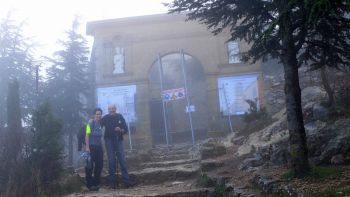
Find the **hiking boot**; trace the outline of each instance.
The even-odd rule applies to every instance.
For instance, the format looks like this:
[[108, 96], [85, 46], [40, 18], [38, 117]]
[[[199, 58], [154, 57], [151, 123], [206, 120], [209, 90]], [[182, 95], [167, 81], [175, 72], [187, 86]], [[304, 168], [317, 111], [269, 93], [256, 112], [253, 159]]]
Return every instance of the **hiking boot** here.
[[110, 184], [108, 187], [108, 189], [114, 189], [112, 190], [116, 189], [116, 185], [114, 184]]
[[99, 189], [99, 187], [95, 186], [91, 186], [90, 188], [89, 186], [89, 191], [98, 191]]
[[135, 182], [131, 182], [131, 181], [127, 183], [124, 183], [124, 188], [127, 188], [125, 189], [133, 187], [137, 184]]

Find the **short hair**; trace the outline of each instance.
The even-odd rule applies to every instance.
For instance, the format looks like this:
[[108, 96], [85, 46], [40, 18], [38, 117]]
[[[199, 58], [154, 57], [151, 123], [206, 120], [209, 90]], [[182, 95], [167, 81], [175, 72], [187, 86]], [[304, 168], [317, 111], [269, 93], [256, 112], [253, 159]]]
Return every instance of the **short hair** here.
[[109, 104], [108, 107], [109, 109], [111, 107], [116, 108], [116, 105], [114, 104]]
[[94, 114], [98, 111], [100, 111], [102, 115], [103, 112], [101, 108], [96, 108], [93, 110], [93, 114]]

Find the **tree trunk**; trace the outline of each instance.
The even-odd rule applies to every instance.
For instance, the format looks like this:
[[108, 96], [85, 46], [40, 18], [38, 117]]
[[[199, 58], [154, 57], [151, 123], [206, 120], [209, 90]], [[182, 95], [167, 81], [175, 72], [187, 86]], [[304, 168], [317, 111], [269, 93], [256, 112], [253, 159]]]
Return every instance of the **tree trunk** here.
[[307, 147], [305, 130], [304, 126], [302, 110], [301, 103], [301, 92], [299, 82], [298, 70], [295, 47], [292, 34], [290, 17], [288, 12], [283, 14], [281, 23], [282, 43], [283, 50], [282, 53], [282, 61], [284, 66], [285, 88], [286, 103], [287, 115], [287, 124], [289, 132], [291, 168], [292, 172], [296, 177], [300, 177], [304, 176], [309, 172], [310, 168], [308, 160], [308, 151]]
[[327, 93], [329, 99], [328, 100], [327, 107], [329, 107], [333, 106], [334, 100], [334, 95], [329, 83], [328, 79], [326, 75], [326, 67], [324, 66], [322, 66], [320, 71], [322, 83], [325, 89], [325, 90]]
[[73, 135], [71, 131], [69, 132], [68, 141], [68, 147], [69, 151], [68, 149], [69, 155], [68, 153], [69, 158], [68, 163], [71, 167], [73, 164]]
[[[5, 124], [6, 117], [5, 116], [5, 110], [1, 110], [0, 113], [0, 130], [2, 130], [4, 128]], [[0, 109], [4, 109], [4, 107], [3, 103], [7, 103], [6, 102], [4, 98], [1, 98], [0, 101]]]

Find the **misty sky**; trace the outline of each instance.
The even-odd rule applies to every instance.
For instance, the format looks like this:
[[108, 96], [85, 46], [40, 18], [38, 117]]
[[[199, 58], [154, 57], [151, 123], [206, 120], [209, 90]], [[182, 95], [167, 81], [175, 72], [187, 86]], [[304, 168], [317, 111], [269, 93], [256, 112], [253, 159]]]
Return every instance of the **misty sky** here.
[[[165, 2], [171, 2], [171, 0], [1, 0], [0, 13], [0, 17], [2, 18], [6, 17], [7, 13], [11, 12], [11, 18], [19, 22], [21, 21], [25, 21], [24, 31], [26, 37], [31, 37], [40, 44], [41, 48], [37, 48], [40, 55], [50, 56], [55, 49], [57, 40], [64, 35], [64, 31], [70, 29], [74, 15], [79, 15], [82, 22], [80, 32], [85, 35], [85, 25], [87, 21], [101, 20], [105, 19], [154, 14], [160, 13], [164, 13], [168, 10], [160, 3]], [[91, 45], [92, 38], [88, 36], [88, 40]]]

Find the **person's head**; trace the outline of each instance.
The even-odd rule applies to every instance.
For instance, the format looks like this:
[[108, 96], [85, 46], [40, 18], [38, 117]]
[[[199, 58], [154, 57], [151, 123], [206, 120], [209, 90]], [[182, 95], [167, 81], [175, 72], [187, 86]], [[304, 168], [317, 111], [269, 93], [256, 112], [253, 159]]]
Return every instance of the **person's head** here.
[[93, 111], [94, 116], [94, 120], [99, 121], [101, 119], [102, 113], [102, 109], [98, 108], [95, 108]]
[[108, 111], [110, 115], [112, 115], [116, 114], [116, 108], [115, 104], [109, 104], [108, 107]]

